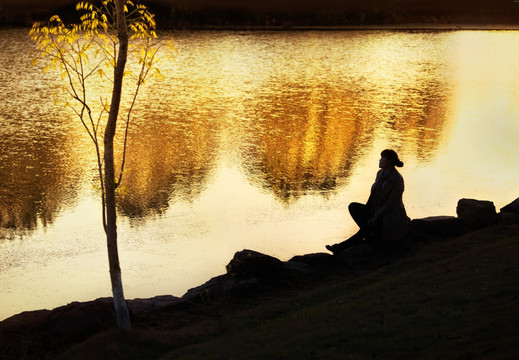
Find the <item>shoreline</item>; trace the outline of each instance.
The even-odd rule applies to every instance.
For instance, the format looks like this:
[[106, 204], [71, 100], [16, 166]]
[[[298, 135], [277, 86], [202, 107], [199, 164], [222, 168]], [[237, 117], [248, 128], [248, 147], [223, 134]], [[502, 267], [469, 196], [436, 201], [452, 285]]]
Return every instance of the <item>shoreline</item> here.
[[405, 24], [378, 25], [376, 24], [370, 25], [354, 25], [332, 26], [322, 26], [318, 25], [310, 26], [305, 25], [269, 26], [247, 26], [231, 25], [219, 26], [215, 25], [199, 26], [188, 26], [184, 28], [163, 28], [158, 30], [185, 31], [274, 31], [367, 31], [515, 31], [519, 30], [519, 24], [444, 24], [422, 23], [409, 23]]
[[[250, 250], [238, 251], [226, 267], [228, 273], [212, 278], [200, 286], [190, 289], [180, 298], [169, 295], [156, 296], [152, 298], [127, 300], [132, 316], [135, 331], [146, 330], [149, 322], [162, 331], [178, 331], [185, 326], [202, 326], [213, 334], [215, 330], [208, 330], [202, 324], [224, 312], [230, 306], [245, 312], [255, 311], [255, 316], [264, 316], [260, 304], [296, 301], [328, 287], [359, 280], [369, 285], [379, 271], [386, 272], [391, 276], [393, 267], [399, 267], [407, 261], [422, 264], [421, 257], [433, 256], [428, 261], [444, 261], [442, 253], [453, 256], [469, 244], [479, 251], [486, 245], [499, 240], [519, 237], [519, 198], [496, 213], [493, 202], [462, 198], [458, 203], [457, 216], [435, 216], [413, 220], [411, 235], [404, 243], [394, 243], [387, 247], [370, 249], [367, 244], [347, 249], [337, 257], [328, 253], [303, 254], [284, 262], [273, 257]], [[0, 322], [0, 354], [6, 354], [17, 349], [34, 354], [27, 359], [38, 358], [42, 347], [49, 353], [57, 354], [69, 350], [72, 344], [79, 344], [95, 336], [115, 328], [112, 298], [100, 298], [89, 302], [75, 302], [50, 310], [25, 311]], [[479, 266], [479, 256], [468, 269]], [[423, 248], [437, 247], [431, 255]], [[419, 269], [426, 271], [428, 264], [427, 260]]]
[[[181, 26], [169, 25], [156, 27], [158, 31], [170, 31], [174, 32], [193, 31], [249, 31], [253, 32], [257, 31], [274, 32], [305, 31], [328, 31], [332, 32], [349, 31], [429, 31], [433, 32], [440, 31], [519, 31], [519, 24], [505, 24], [453, 23], [417, 23], [387, 24], [347, 25], [270, 25], [266, 26], [260, 25], [193, 25]], [[0, 22], [0, 30], [20, 28], [25, 28], [29, 29], [36, 20], [26, 20], [21, 22], [5, 23]]]
[[[416, 243], [428, 238], [444, 238], [457, 237], [469, 234], [474, 231], [497, 225], [510, 225], [519, 224], [519, 197], [509, 204], [503, 207], [499, 213], [495, 211], [493, 202], [484, 200], [464, 199], [459, 200], [457, 210], [458, 216], [450, 216], [438, 215], [410, 221], [412, 232], [407, 242]], [[225, 267], [228, 273], [215, 276], [204, 283], [189, 289], [180, 297], [167, 294], [157, 295], [150, 298], [143, 298], [125, 299], [130, 303], [136, 303], [138, 307], [142, 307], [142, 302], [146, 303], [154, 309], [169, 305], [172, 300], [192, 299], [198, 297], [209, 288], [214, 288], [215, 279], [227, 276], [235, 277], [230, 268], [234, 259]], [[248, 252], [245, 256], [247, 261], [255, 261], [255, 253], [260, 255], [260, 262], [265, 257], [273, 259], [280, 263], [286, 264], [297, 259], [314, 256], [321, 253], [295, 255], [287, 261], [282, 261], [267, 255], [245, 249], [235, 253], [235, 258], [241, 253]], [[75, 304], [91, 303], [103, 299], [112, 299], [109, 297], [104, 297], [93, 300], [87, 301], [73, 301], [67, 304], [50, 309], [25, 310], [12, 315], [0, 321], [0, 325], [5, 321], [24, 314], [43, 312], [51, 312]], [[464, 201], [468, 203], [469, 210], [459, 209]], [[460, 212], [468, 211], [469, 215], [460, 214]], [[351, 254], [344, 260], [350, 261]], [[166, 301], [161, 305], [157, 305], [157, 302]], [[329, 255], [327, 251], [323, 249], [323, 254]], [[238, 278], [244, 278], [241, 274]], [[223, 284], [217, 284], [218, 288]]]

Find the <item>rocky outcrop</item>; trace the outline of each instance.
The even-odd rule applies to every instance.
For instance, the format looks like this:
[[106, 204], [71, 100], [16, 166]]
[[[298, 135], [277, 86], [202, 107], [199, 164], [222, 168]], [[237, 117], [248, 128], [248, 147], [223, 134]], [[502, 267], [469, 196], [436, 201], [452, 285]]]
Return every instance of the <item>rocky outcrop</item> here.
[[138, 298], [131, 300], [127, 300], [128, 308], [132, 315], [136, 315], [143, 312], [147, 311], [151, 311], [158, 310], [174, 305], [180, 302], [181, 300], [180, 298], [170, 295], [162, 295], [149, 298]]
[[501, 213], [514, 213], [519, 214], [519, 198], [517, 198], [509, 204], [500, 209]]
[[499, 214], [500, 222], [506, 225], [519, 224], [519, 198], [517, 198], [517, 199], [502, 208], [501, 209]]
[[[199, 286], [188, 290], [186, 294], [181, 299], [193, 301], [213, 299], [224, 294], [237, 293], [241, 293], [258, 288], [263, 285], [270, 284], [274, 281], [284, 280], [312, 273], [307, 264], [303, 262], [284, 262], [274, 257], [251, 250], [246, 249], [237, 252], [226, 267], [227, 273], [213, 278]], [[322, 254], [326, 256], [330, 255]]]
[[311, 254], [299, 255], [292, 257], [289, 261], [289, 263], [304, 264], [308, 268], [321, 268], [325, 269], [331, 267], [329, 266], [334, 266], [338, 259], [329, 253], [313, 253]]
[[227, 273], [233, 277], [238, 278], [265, 277], [280, 271], [283, 265], [283, 263], [277, 258], [254, 251], [246, 249], [236, 253], [231, 261], [226, 267]]
[[234, 291], [241, 291], [248, 290], [257, 286], [259, 281], [255, 278], [246, 278], [242, 279], [234, 278], [228, 274], [224, 274], [213, 278], [201, 285], [197, 287], [189, 289], [180, 299], [189, 301], [206, 300], [210, 300], [227, 293], [230, 293]]
[[456, 210], [458, 217], [463, 220], [463, 223], [467, 230], [474, 230], [497, 224], [499, 219], [493, 202], [484, 200], [466, 199], [462, 199], [458, 201]]
[[[42, 354], [59, 351], [62, 347], [66, 347], [73, 343], [81, 341], [95, 334], [115, 327], [116, 323], [112, 298], [106, 297], [87, 302], [75, 302], [50, 310], [26, 311], [11, 317], [0, 322], [0, 358], [18, 358], [29, 346], [31, 352], [41, 352]], [[158, 310], [178, 303], [180, 299], [170, 295], [164, 295], [146, 299], [127, 300], [128, 307], [132, 315], [147, 311]]]
[[[295, 256], [285, 263], [274, 257], [247, 249], [237, 252], [226, 267], [227, 273], [213, 278], [204, 284], [189, 290], [181, 299], [186, 300], [193, 300], [214, 298], [226, 293], [239, 292], [258, 288], [267, 283], [278, 282], [288, 284], [292, 281], [306, 277], [318, 277], [329, 273], [342, 274], [349, 272], [355, 274], [373, 269], [388, 263], [402, 254], [408, 243], [419, 241], [425, 238], [446, 238], [459, 236], [467, 232], [498, 224], [500, 217], [496, 212], [493, 202], [484, 200], [466, 199], [460, 199], [457, 205], [456, 211], [458, 216], [435, 216], [412, 220], [409, 237], [400, 242], [393, 242], [374, 248], [366, 243], [362, 243], [347, 249], [337, 256], [326, 253], [316, 253]], [[506, 210], [519, 210], [516, 206], [519, 205], [519, 199], [504, 208]], [[514, 214], [519, 216], [519, 212]]]
[[100, 332], [112, 328], [116, 325], [113, 307], [113, 302], [111, 298], [101, 298], [96, 300], [82, 303], [76, 302], [51, 310], [27, 311], [9, 318], [0, 323], [1, 344], [0, 353], [8, 358], [12, 355], [24, 353], [28, 346], [32, 352], [42, 351], [41, 353], [58, 350], [62, 347], [81, 340]]
[[472, 231], [495, 225], [499, 223], [507, 225], [514, 224], [519, 224], [519, 198], [515, 200], [501, 209], [500, 213], [496, 213], [495, 206], [493, 202], [487, 200], [467, 199], [459, 199], [456, 209], [457, 216], [434, 216], [418, 219], [411, 220], [411, 235], [415, 240], [424, 237], [454, 237]]
[[420, 219], [413, 219], [411, 222], [411, 232], [415, 234], [426, 234], [430, 236], [441, 237], [445, 237], [458, 236], [462, 234], [464, 230], [463, 227], [463, 220], [457, 217], [451, 216], [433, 216]]

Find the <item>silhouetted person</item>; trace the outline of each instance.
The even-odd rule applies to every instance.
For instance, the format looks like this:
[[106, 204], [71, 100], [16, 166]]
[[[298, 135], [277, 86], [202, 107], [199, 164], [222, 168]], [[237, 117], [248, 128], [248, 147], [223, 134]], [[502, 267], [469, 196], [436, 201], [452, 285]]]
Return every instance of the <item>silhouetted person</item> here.
[[395, 167], [403, 167], [403, 162], [399, 160], [397, 153], [393, 150], [386, 149], [382, 151], [379, 163], [380, 170], [378, 171], [375, 182], [372, 186], [370, 195], [366, 204], [351, 202], [348, 208], [352, 217], [359, 227], [359, 231], [347, 240], [334, 245], [326, 245], [327, 249], [336, 255], [344, 250], [365, 240], [371, 245], [377, 245], [382, 242], [401, 239], [405, 237], [408, 230], [409, 220], [402, 200], [402, 196], [404, 189], [404, 179]]

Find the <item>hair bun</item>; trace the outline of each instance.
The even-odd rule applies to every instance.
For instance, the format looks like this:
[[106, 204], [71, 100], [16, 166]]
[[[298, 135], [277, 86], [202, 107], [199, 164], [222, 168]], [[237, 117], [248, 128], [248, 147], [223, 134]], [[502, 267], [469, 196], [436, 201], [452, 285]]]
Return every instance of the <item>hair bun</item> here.
[[386, 149], [381, 152], [381, 156], [384, 157], [392, 162], [393, 166], [399, 167], [403, 167], [404, 163], [401, 161], [400, 160], [397, 153], [393, 150], [389, 149]]

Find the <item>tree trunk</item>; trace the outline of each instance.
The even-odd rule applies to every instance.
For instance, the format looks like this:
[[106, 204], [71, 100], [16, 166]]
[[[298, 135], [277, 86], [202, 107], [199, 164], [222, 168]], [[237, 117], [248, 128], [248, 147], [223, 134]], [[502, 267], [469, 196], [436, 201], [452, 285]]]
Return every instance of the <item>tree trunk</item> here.
[[121, 97], [123, 77], [127, 58], [128, 42], [128, 37], [124, 9], [125, 0], [116, 0], [116, 15], [118, 31], [119, 45], [119, 50], [115, 69], [113, 89], [108, 120], [105, 131], [104, 138], [105, 185], [106, 207], [106, 222], [105, 231], [107, 239], [107, 246], [111, 281], [114, 306], [118, 327], [124, 329], [130, 328], [130, 322], [129, 315], [124, 296], [119, 258], [118, 254], [116, 216], [115, 191], [114, 150], [114, 140]]

